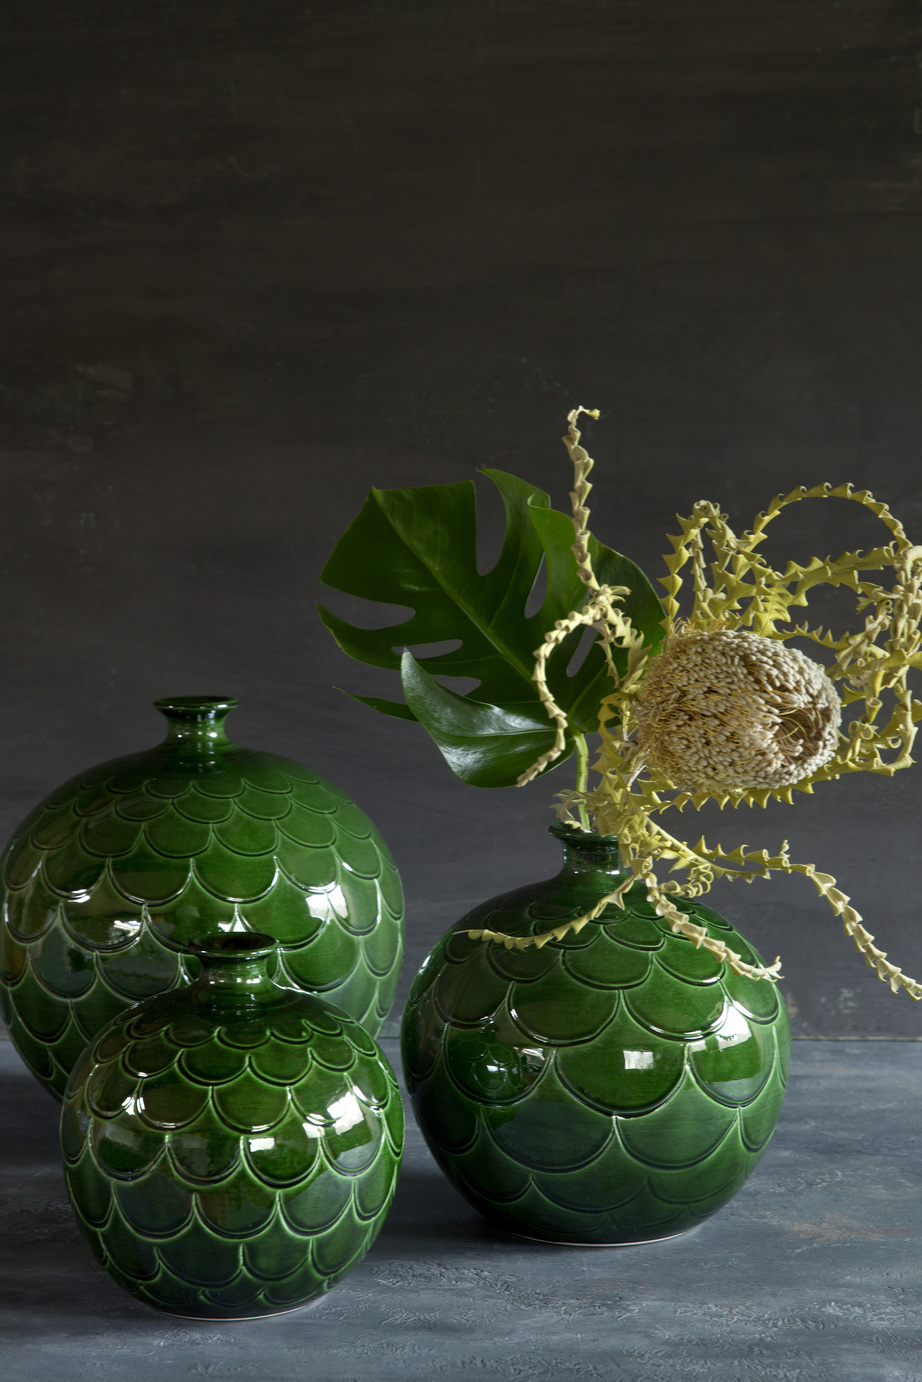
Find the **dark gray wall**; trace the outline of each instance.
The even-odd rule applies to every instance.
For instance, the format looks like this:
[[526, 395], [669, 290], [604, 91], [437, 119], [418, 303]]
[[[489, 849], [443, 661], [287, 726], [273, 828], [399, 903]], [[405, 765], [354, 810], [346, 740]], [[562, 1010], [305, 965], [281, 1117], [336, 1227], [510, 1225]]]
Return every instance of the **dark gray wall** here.
[[[559, 438], [570, 405], [597, 405], [595, 531], [659, 575], [665, 535], [700, 496], [718, 499], [741, 527], [773, 492], [828, 479], [870, 487], [921, 533], [919, 338], [922, 327], [922, 32], [916, 0], [694, 0], [483, 0], [146, 4], [91, 0], [9, 0], [1, 14], [0, 557], [3, 567], [2, 830], [78, 768], [160, 738], [155, 695], [196, 692], [238, 694], [237, 739], [306, 760], [356, 796], [385, 830], [406, 879], [413, 963], [457, 914], [484, 896], [552, 870], [556, 848], [544, 835], [554, 778], [521, 792], [481, 793], [453, 780], [421, 730], [377, 717], [333, 689], [384, 686], [339, 653], [315, 617], [319, 568], [368, 488], [458, 480], [491, 463], [525, 474], [565, 505], [569, 473]], [[791, 808], [721, 821], [722, 838], [772, 846], [789, 835], [797, 855], [835, 873], [898, 964], [919, 975], [918, 880], [920, 769], [893, 780], [833, 783]], [[798, 878], [714, 896], [770, 956], [781, 951], [800, 1034], [922, 1034], [922, 1012], [904, 996], [893, 998], [853, 954], [807, 881]], [[791, 555], [871, 544], [874, 532], [831, 504], [789, 521]], [[498, 518], [484, 493], [486, 538], [496, 540]]]

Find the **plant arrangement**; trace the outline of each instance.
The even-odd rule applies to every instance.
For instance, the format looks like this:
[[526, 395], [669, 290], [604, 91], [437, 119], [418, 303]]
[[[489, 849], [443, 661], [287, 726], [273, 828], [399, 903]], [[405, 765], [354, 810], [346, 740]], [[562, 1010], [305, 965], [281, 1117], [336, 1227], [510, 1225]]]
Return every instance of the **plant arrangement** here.
[[[582, 916], [539, 934], [512, 937], [500, 931], [472, 930], [469, 935], [524, 950], [578, 932], [641, 879], [656, 913], [741, 976], [776, 982], [781, 964], [753, 965], [677, 907], [677, 899], [701, 897], [718, 878], [749, 881], [778, 872], [805, 874], [837, 914], [860, 952], [892, 990], [922, 998], [922, 986], [889, 961], [832, 875], [792, 859], [786, 841], [777, 852], [687, 842], [665, 827], [662, 817], [715, 800], [720, 807], [793, 801], [793, 793], [856, 771], [889, 776], [908, 765], [922, 707], [907, 685], [910, 668], [922, 666], [922, 553], [883, 503], [849, 485], [802, 487], [772, 500], [747, 531], [737, 536], [716, 504], [701, 500], [670, 542], [662, 604], [641, 569], [590, 534], [588, 502], [593, 461], [580, 442], [581, 407], [571, 410], [565, 442], [573, 464], [572, 516], [552, 509], [546, 494], [511, 474], [486, 468], [506, 507], [506, 531], [500, 559], [486, 575], [478, 572], [473, 482], [371, 493], [321, 574], [326, 584], [352, 595], [411, 607], [411, 618], [384, 629], [361, 629], [321, 607], [321, 617], [346, 653], [363, 662], [400, 671], [405, 702], [355, 697], [382, 713], [421, 722], [457, 776], [478, 787], [522, 785], [576, 755], [577, 785], [559, 796], [559, 815], [576, 829], [618, 839], [626, 877]], [[772, 520], [794, 502], [832, 497], [863, 505], [880, 520], [889, 536], [882, 546], [774, 569], [759, 550]], [[794, 617], [821, 585], [847, 588], [854, 593], [859, 627], [838, 634]], [[548, 591], [535, 614], [524, 613], [544, 560]], [[573, 676], [567, 672], [587, 627], [596, 639]], [[476, 690], [461, 695], [438, 677], [476, 677]], [[450, 640], [455, 647], [414, 657], [409, 648]], [[790, 644], [803, 639], [825, 654], [822, 664]], [[587, 734], [601, 737], [591, 783]]]

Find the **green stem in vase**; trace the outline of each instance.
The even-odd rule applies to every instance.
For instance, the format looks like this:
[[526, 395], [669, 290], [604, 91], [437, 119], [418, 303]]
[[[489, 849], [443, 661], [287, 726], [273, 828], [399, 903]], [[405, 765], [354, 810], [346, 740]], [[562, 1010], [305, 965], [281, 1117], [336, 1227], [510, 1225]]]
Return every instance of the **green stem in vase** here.
[[[588, 746], [584, 734], [577, 734], [573, 736], [577, 762], [576, 792], [583, 794], [586, 792], [588, 783]], [[578, 804], [578, 814], [582, 828], [588, 832], [592, 830], [589, 814], [584, 800], [580, 800]]]

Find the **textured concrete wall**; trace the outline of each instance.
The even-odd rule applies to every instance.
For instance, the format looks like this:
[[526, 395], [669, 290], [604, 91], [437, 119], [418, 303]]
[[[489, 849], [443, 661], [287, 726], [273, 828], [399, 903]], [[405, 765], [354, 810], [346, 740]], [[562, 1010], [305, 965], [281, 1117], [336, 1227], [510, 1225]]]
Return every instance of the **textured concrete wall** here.
[[[82, 766], [151, 743], [161, 731], [148, 703], [157, 695], [213, 691], [241, 697], [233, 726], [240, 741], [302, 758], [352, 792], [385, 829], [406, 879], [414, 961], [453, 918], [480, 898], [553, 869], [556, 847], [543, 835], [554, 778], [521, 792], [483, 794], [454, 781], [415, 727], [380, 720], [333, 689], [383, 690], [387, 680], [346, 662], [315, 618], [319, 568], [368, 488], [457, 480], [490, 463], [526, 474], [566, 504], [567, 462], [557, 439], [572, 404], [597, 405], [595, 528], [657, 575], [666, 533], [699, 496], [717, 498], [741, 527], [775, 491], [828, 479], [870, 487], [922, 531], [919, 358], [922, 317], [922, 32], [915, 0], [865, 0], [806, 7], [798, 0], [493, 0], [117, 4], [112, 0], [14, 0], [3, 8], [0, 94], [0, 545], [3, 646], [0, 827], [6, 833], [37, 798]], [[725, 839], [774, 846], [781, 838], [837, 876], [898, 964], [922, 972], [916, 905], [922, 775], [832, 784], [795, 807], [722, 823]], [[766, 953], [782, 953], [801, 1034], [920, 1034], [918, 1008], [888, 994], [854, 956], [807, 882], [796, 879], [716, 897]], [[797, 557], [873, 542], [873, 527], [828, 506], [790, 517], [787, 550]], [[485, 544], [495, 543], [499, 519], [484, 493]]]

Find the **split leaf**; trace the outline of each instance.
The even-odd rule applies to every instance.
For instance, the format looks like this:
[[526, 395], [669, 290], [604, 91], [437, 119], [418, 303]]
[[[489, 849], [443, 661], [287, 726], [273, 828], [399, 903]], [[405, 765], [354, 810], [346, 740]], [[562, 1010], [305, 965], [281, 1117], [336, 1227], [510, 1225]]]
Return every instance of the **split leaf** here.
[[[555, 622], [583, 606], [587, 596], [572, 550], [574, 532], [571, 517], [551, 509], [546, 493], [506, 472], [490, 469], [484, 472], [498, 488], [506, 511], [506, 532], [500, 557], [489, 573], [478, 572], [476, 550], [476, 493], [473, 481], [388, 491], [372, 490], [357, 517], [339, 541], [322, 573], [323, 582], [352, 596], [411, 608], [410, 618], [382, 629], [363, 629], [320, 607], [321, 618], [346, 653], [360, 661], [398, 671], [404, 650], [452, 640], [458, 645], [453, 650], [420, 657], [405, 665], [407, 704], [375, 697], [357, 697], [383, 713], [422, 720], [459, 776], [482, 785], [511, 785], [517, 777], [511, 765], [525, 757], [539, 740], [548, 744], [554, 739], [533, 680], [535, 651]], [[601, 648], [594, 645], [571, 676], [568, 669], [583, 633], [579, 629], [563, 641], [549, 668], [549, 684], [556, 700], [568, 717], [570, 734], [595, 731], [603, 696], [611, 689]], [[598, 581], [630, 588], [623, 609], [652, 650], [660, 645], [663, 610], [650, 584], [635, 563], [592, 538], [589, 548]], [[526, 617], [526, 607], [544, 559], [547, 569], [547, 593], [538, 612]], [[464, 696], [432, 680], [439, 676], [473, 678], [479, 685]], [[620, 649], [614, 652], [616, 666], [627, 657]]]

